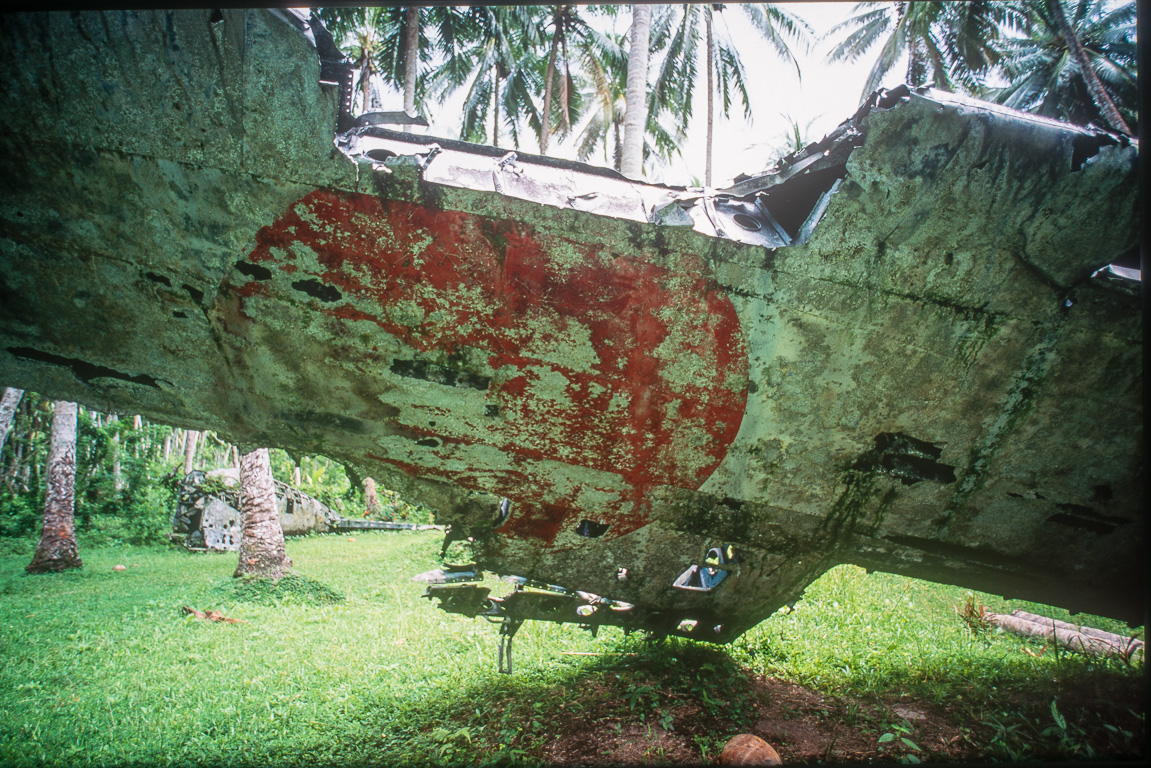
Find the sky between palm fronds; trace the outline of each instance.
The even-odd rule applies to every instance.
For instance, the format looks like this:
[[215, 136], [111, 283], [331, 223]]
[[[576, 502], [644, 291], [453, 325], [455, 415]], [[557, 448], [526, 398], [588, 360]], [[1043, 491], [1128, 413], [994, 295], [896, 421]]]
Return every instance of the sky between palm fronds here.
[[[730, 39], [743, 61], [750, 110], [747, 117], [740, 105], [733, 104], [728, 117], [717, 111], [714, 130], [713, 187], [724, 187], [737, 174], [761, 172], [798, 143], [806, 143], [820, 139], [858, 109], [881, 46], [877, 45], [853, 60], [829, 61], [829, 51], [848, 34], [832, 28], [859, 13], [855, 0], [781, 3], [776, 5], [807, 22], [811, 29], [810, 46], [792, 45], [798, 67], [781, 59], [733, 5], [720, 6], [713, 19], [717, 35]], [[648, 181], [678, 185], [699, 185], [703, 183], [706, 151], [706, 87], [695, 88], [690, 122], [678, 158], [647, 164], [646, 177]], [[424, 134], [453, 138], [460, 136], [464, 88], [424, 112], [430, 123]], [[623, 35], [628, 29], [632, 15], [623, 9], [613, 17], [589, 15], [588, 19], [599, 31]], [[577, 160], [579, 126], [565, 138], [553, 140], [547, 154]], [[908, 73], [907, 56], [904, 52], [878, 84], [890, 88], [903, 82]], [[402, 109], [402, 99], [398, 93], [383, 93], [384, 109]], [[533, 154], [538, 149], [525, 128], [520, 135], [520, 151]], [[1106, 7], [1120, 6], [1127, 0], [1103, 0]], [[609, 165], [604, 159], [590, 158], [588, 162]]]

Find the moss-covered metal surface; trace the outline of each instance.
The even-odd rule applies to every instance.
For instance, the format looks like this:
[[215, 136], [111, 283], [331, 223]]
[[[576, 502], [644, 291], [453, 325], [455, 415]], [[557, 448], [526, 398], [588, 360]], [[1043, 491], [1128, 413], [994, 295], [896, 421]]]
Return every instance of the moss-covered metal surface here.
[[[743, 182], [722, 195], [632, 183], [609, 172], [370, 128], [341, 131], [340, 85], [322, 81], [316, 30], [292, 12], [202, 11], [11, 15], [0, 32], [0, 175], [0, 381], [66, 399], [220, 433], [245, 446], [278, 446], [340, 458], [437, 512], [437, 519], [472, 537], [480, 567], [630, 603], [693, 636], [728, 641], [795, 597], [830, 565], [849, 562], [1135, 620], [1142, 612], [1141, 340], [1138, 295], [1092, 274], [1135, 244], [1135, 147], [1099, 134], [929, 92], [883, 95], [778, 175]], [[714, 547], [734, 554], [725, 578], [709, 591], [672, 585]]]

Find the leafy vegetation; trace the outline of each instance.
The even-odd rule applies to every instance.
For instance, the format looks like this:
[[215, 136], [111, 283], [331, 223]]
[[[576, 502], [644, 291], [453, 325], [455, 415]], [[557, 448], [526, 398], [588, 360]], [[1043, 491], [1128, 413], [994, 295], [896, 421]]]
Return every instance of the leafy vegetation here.
[[[79, 409], [76, 453], [75, 520], [81, 547], [122, 544], [145, 545], [165, 543], [175, 509], [175, 483], [183, 473], [187, 431], [138, 418], [122, 417]], [[44, 510], [45, 472], [52, 400], [28, 391], [22, 399], [9, 437], [0, 453], [0, 538], [38, 535]], [[342, 464], [322, 456], [292, 456], [279, 449], [270, 452], [273, 477], [320, 500], [342, 516], [364, 518], [363, 488], [352, 482]], [[209, 470], [235, 466], [235, 448], [211, 431], [201, 433], [195, 444], [194, 467]], [[432, 522], [428, 509], [410, 505], [389, 489], [378, 489], [381, 505], [377, 517], [421, 523]], [[209, 477], [206, 487], [225, 489], [222, 480]]]
[[[998, 53], [1002, 60], [1000, 76], [1005, 85], [986, 88], [982, 95], [1011, 107], [1079, 124], [1094, 122], [1105, 125], [1107, 118], [1094, 100], [1047, 3], [1029, 3], [1032, 20], [1024, 35], [1006, 37], [998, 43]], [[1134, 3], [1111, 4], [1098, 0], [1078, 0], [1067, 5], [1068, 22], [1081, 41], [1089, 63], [1125, 121], [1133, 126], [1137, 123], [1136, 52], [1136, 8]]]
[[[243, 764], [416, 764], [461, 765], [712, 761], [731, 735], [769, 723], [783, 735], [774, 742], [786, 760], [1139, 758], [1143, 737], [1142, 668], [1047, 650], [1039, 643], [993, 632], [973, 633], [958, 615], [968, 592], [842, 566], [812, 585], [794, 611], [779, 613], [730, 646], [716, 647], [673, 639], [656, 643], [607, 627], [596, 638], [571, 626], [528, 622], [515, 638], [516, 674], [496, 674], [496, 627], [434, 610], [410, 575], [437, 566], [438, 534], [399, 532], [289, 539], [289, 553], [303, 577], [284, 594], [270, 596], [254, 583], [230, 579], [236, 555], [122, 546], [87, 549], [83, 571], [31, 578], [22, 576], [25, 554], [0, 553], [0, 704], [8, 714], [0, 724], [0, 762], [6, 765]], [[179, 613], [182, 605], [218, 612], [246, 623], [213, 623]], [[973, 598], [998, 611], [1027, 605], [978, 594]], [[1107, 630], [1123, 626], [1093, 616], [1081, 619]]]
[[321, 605], [339, 603], [345, 600], [345, 595], [320, 582], [302, 575], [293, 573], [279, 579], [272, 579], [258, 576], [252, 577], [230, 578], [223, 581], [213, 589], [220, 599], [235, 603], [254, 603], [263, 605], [292, 604]]

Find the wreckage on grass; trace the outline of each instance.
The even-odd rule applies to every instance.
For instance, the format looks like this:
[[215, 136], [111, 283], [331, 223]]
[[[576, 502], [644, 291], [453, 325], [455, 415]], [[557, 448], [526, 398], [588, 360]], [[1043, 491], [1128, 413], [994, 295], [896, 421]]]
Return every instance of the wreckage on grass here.
[[[242, 533], [239, 470], [234, 467], [206, 472], [194, 470], [177, 483], [177, 504], [172, 520], [172, 530], [169, 539], [194, 551], [235, 551], [239, 549]], [[368, 530], [432, 530], [438, 526], [379, 520], [354, 520], [343, 517], [321, 502], [300, 490], [277, 480], [273, 480], [279, 519], [283, 535], [290, 536], [334, 532], [348, 532]]]
[[3, 189], [0, 201], [0, 377], [6, 384], [218, 433], [243, 446], [277, 446], [338, 458], [434, 511], [475, 560], [442, 573], [444, 583], [500, 573], [519, 587], [501, 598], [481, 581], [430, 586], [447, 610], [502, 619], [508, 635], [525, 619], [603, 624], [726, 643], [764, 619], [834, 564], [850, 563], [1141, 622], [1143, 611], [1141, 337], [1138, 293], [1113, 264], [1136, 244], [1136, 146], [1129, 140], [927, 90], [882, 91], [826, 139], [723, 191], [650, 185], [581, 164], [393, 131], [350, 117], [349, 69], [316, 18], [283, 11], [185, 11], [11, 15], [0, 32]]

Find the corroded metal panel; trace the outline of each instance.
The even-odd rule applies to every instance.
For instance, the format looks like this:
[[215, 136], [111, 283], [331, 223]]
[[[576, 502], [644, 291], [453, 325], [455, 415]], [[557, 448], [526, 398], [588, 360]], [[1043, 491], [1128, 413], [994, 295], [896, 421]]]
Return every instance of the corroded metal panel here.
[[389, 130], [348, 120], [321, 28], [292, 12], [14, 15], [0, 32], [0, 61], [11, 75], [0, 91], [0, 252], [0, 380], [62, 398], [218, 432], [245, 446], [279, 446], [336, 457], [434, 510], [456, 538], [470, 537], [477, 567], [568, 590], [567, 598], [500, 601], [559, 620], [641, 627], [727, 641], [787, 603], [831, 564], [850, 562], [1136, 620], [1141, 617], [1141, 338], [1137, 292], [1102, 269], [1133, 246], [1137, 229], [1134, 142], [929, 90], [880, 93], [826, 139], [723, 191], [640, 184], [603, 169]]

